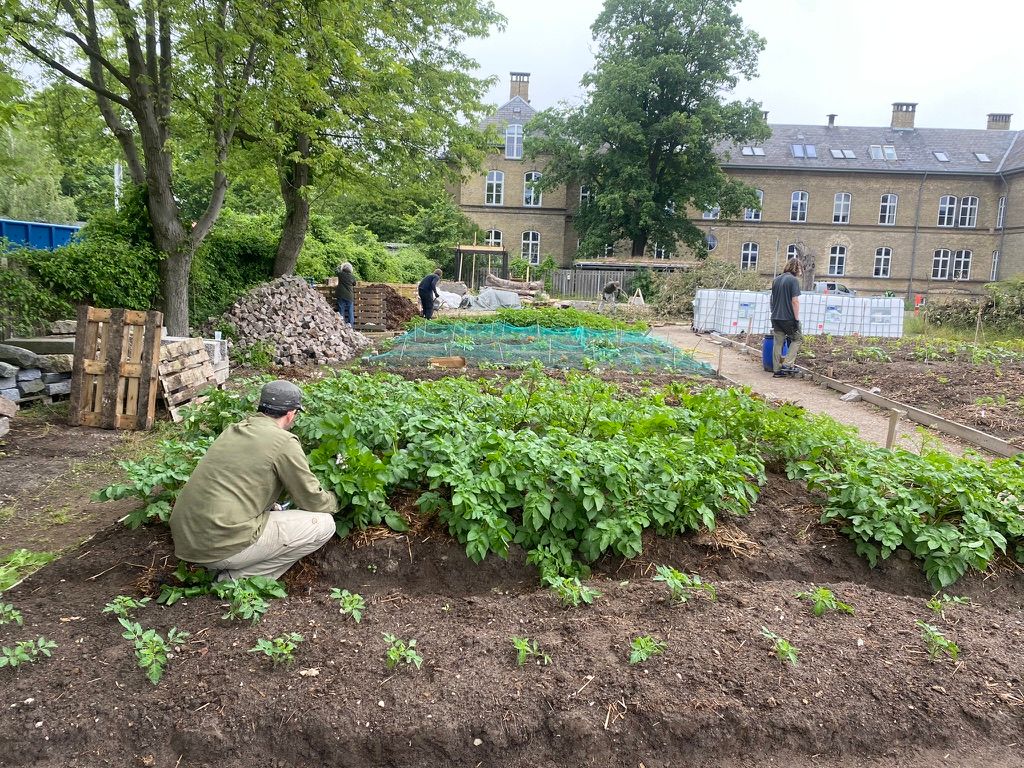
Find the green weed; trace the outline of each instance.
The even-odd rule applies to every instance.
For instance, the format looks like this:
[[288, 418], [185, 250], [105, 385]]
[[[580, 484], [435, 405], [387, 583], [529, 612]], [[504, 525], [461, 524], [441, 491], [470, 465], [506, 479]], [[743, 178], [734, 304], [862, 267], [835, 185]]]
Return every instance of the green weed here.
[[662, 565], [657, 567], [653, 580], [665, 583], [669, 591], [671, 601], [679, 603], [685, 603], [696, 593], [705, 593], [713, 602], [717, 597], [716, 588], [711, 584], [703, 582], [698, 575], [688, 575], [668, 566]]
[[412, 664], [419, 670], [423, 660], [416, 650], [416, 639], [403, 641], [394, 635], [387, 633], [383, 633], [384, 640], [388, 645], [385, 656], [386, 666], [389, 670], [394, 669], [399, 663]]
[[956, 661], [960, 651], [959, 646], [948, 640], [938, 628], [921, 620], [916, 620], [915, 625], [922, 633], [922, 638], [925, 642], [931, 660], [935, 661], [944, 653], [949, 656], [952, 661]]
[[517, 653], [517, 662], [519, 666], [523, 666], [528, 658], [535, 658], [539, 664], [546, 665], [551, 664], [551, 657], [540, 649], [536, 640], [531, 641], [529, 637], [516, 637], [514, 636], [510, 639]]
[[269, 640], [265, 639], [259, 639], [254, 647], [249, 649], [248, 653], [263, 653], [272, 660], [274, 666], [284, 663], [291, 664], [294, 660], [294, 651], [304, 640], [302, 635], [293, 632], [275, 637]]
[[848, 614], [854, 614], [854, 609], [850, 605], [840, 601], [836, 598], [832, 591], [824, 587], [818, 587], [812, 592], [800, 592], [795, 595], [799, 599], [810, 601], [813, 605], [813, 613], [816, 617], [820, 617], [828, 611], [833, 611]]
[[0, 647], [0, 668], [7, 667], [17, 667], [27, 663], [35, 663], [40, 656], [50, 657], [53, 650], [57, 648], [57, 644], [41, 636], [34, 641], [30, 640], [17, 642], [13, 647]]
[[644, 662], [655, 655], [659, 655], [665, 651], [667, 647], [667, 643], [658, 639], [645, 635], [633, 639], [631, 643], [631, 652], [629, 662], [631, 664], [636, 664]]
[[795, 666], [798, 662], [799, 649], [784, 638], [771, 631], [766, 627], [762, 627], [761, 634], [773, 643], [773, 650], [777, 658], [781, 661]]

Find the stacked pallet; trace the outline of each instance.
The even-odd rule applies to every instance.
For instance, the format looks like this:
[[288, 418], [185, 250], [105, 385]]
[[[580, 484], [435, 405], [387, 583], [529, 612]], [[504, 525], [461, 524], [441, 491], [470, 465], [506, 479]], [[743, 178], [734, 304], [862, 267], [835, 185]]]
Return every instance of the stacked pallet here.
[[203, 338], [186, 338], [161, 345], [160, 360], [158, 367], [161, 393], [173, 421], [177, 422], [182, 420], [182, 409], [187, 405], [202, 403], [205, 398], [201, 396], [203, 392], [218, 385], [217, 377]]

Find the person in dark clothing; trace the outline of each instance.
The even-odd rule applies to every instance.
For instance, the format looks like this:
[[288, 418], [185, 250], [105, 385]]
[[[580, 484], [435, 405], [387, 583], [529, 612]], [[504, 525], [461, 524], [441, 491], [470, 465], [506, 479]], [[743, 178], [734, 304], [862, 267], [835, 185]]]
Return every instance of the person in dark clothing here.
[[345, 262], [339, 266], [337, 271], [338, 281], [336, 296], [338, 310], [342, 317], [350, 326], [354, 326], [354, 289], [356, 282], [351, 263]]
[[418, 292], [423, 314], [426, 319], [431, 319], [434, 311], [434, 300], [439, 297], [437, 286], [442, 274], [442, 269], [436, 269], [435, 271], [421, 280], [418, 287]]
[[[780, 275], [774, 279], [771, 289], [771, 321], [774, 334], [773, 343], [773, 377], [781, 377], [794, 374], [797, 370], [793, 364], [802, 339], [801, 325], [799, 318], [799, 298], [801, 294], [799, 277], [802, 273], [802, 267], [798, 259], [794, 258], [788, 261]], [[787, 340], [789, 345], [785, 356], [782, 355], [782, 347]]]

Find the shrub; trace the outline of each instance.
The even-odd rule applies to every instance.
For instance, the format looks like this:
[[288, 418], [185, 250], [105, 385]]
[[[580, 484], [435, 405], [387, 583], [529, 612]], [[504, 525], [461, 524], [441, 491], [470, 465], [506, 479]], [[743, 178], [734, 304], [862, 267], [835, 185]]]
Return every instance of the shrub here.
[[709, 258], [690, 269], [674, 272], [659, 279], [656, 297], [654, 303], [655, 312], [661, 317], [691, 317], [693, 313], [693, 301], [699, 289], [758, 290], [766, 289], [765, 279], [752, 272], [741, 271], [737, 266], [714, 258]]
[[928, 322], [935, 325], [963, 329], [973, 329], [977, 322], [980, 302], [982, 324], [986, 329], [1020, 333], [1024, 333], [1024, 277], [1016, 277], [1009, 280], [984, 285], [987, 298], [969, 297], [932, 298], [929, 302], [926, 310]]

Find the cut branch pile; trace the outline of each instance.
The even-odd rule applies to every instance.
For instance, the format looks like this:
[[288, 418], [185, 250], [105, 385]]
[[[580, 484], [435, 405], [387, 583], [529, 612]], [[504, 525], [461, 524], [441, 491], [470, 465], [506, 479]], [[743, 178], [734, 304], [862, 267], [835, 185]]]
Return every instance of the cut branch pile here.
[[359, 350], [370, 346], [369, 339], [346, 325], [337, 311], [303, 279], [286, 276], [261, 285], [238, 300], [220, 319], [234, 326], [237, 350], [244, 351], [262, 343], [273, 346], [273, 363], [285, 366], [307, 366], [332, 365], [355, 357]]

